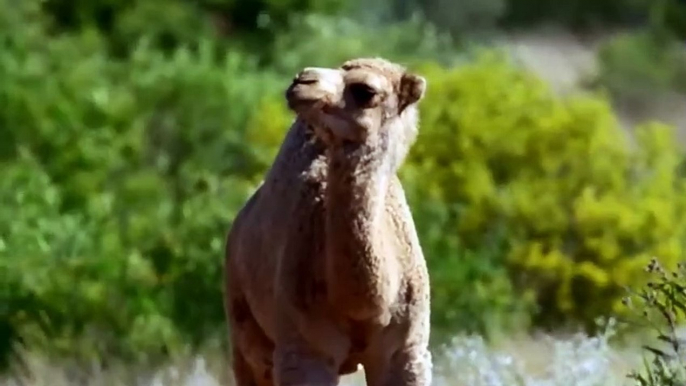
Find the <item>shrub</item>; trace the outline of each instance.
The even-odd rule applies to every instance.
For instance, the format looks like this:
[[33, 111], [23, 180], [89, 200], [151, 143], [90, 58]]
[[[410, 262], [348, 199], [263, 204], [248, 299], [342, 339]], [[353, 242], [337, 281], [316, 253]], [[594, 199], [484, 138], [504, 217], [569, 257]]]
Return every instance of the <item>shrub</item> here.
[[[2, 169], [2, 202], [6, 204], [1, 212], [0, 267], [2, 281], [0, 299], [3, 305], [2, 320], [7, 333], [2, 335], [5, 340], [0, 348], [3, 355], [13, 348], [17, 338], [37, 348], [46, 348], [53, 352], [86, 357], [102, 354], [102, 349], [123, 356], [133, 356], [138, 349], [150, 353], [174, 344], [178, 337], [172, 322], [159, 306], [150, 302], [157, 290], [154, 269], [140, 253], [124, 247], [115, 213], [62, 213], [60, 209], [62, 199], [59, 188], [33, 159], [23, 155], [21, 160]], [[94, 204], [107, 205], [107, 196], [93, 195]]]
[[232, 51], [217, 61], [215, 45], [202, 41], [197, 50], [178, 49], [170, 56], [149, 47], [143, 39], [126, 62], [112, 59], [97, 33], [45, 38], [38, 27], [34, 36], [19, 28], [3, 31], [9, 48], [0, 52], [0, 136], [2, 143], [0, 230], [2, 281], [0, 325], [4, 342], [0, 342], [0, 358], [20, 339], [51, 354], [70, 354], [83, 358], [108, 354], [131, 359], [157, 358], [188, 343], [197, 344], [224, 331], [221, 274], [224, 235], [234, 215], [254, 187], [264, 166], [260, 154], [245, 147], [246, 126], [262, 112], [255, 108], [273, 88], [271, 74], [257, 71], [252, 61]]
[[663, 268], [657, 259], [653, 259], [646, 268], [651, 278], [649, 282], [625, 298], [625, 303], [636, 315], [641, 323], [641, 327], [648, 327], [655, 335], [655, 344], [643, 347], [649, 361], [644, 355], [644, 368], [640, 371], [632, 371], [629, 376], [634, 380], [637, 386], [672, 386], [683, 385], [686, 381], [686, 350], [682, 325], [686, 317], [686, 265], [682, 262], [675, 270], [667, 271]]
[[[420, 71], [430, 78], [419, 139], [411, 154], [411, 163], [422, 177], [420, 197], [435, 198], [455, 209], [453, 219], [443, 226], [446, 238], [453, 237], [471, 251], [482, 250], [484, 245], [505, 244], [505, 252], [498, 257], [498, 263], [507, 266], [517, 288], [534, 294], [538, 308], [537, 322], [546, 324], [567, 321], [580, 321], [591, 328], [596, 317], [619, 311], [623, 285], [641, 282], [640, 269], [654, 253], [663, 256], [668, 266], [673, 266], [682, 254], [686, 204], [683, 181], [678, 174], [681, 156], [669, 126], [649, 124], [637, 129], [636, 150], [631, 147], [605, 100], [599, 97], [581, 96], [560, 100], [540, 81], [495, 56], [486, 56], [471, 64], [450, 70], [428, 65]], [[432, 256], [437, 272], [457, 264], [446, 256]]]
[[[425, 173], [436, 171], [424, 164], [418, 165], [411, 160], [400, 169], [404, 186], [430, 273], [432, 293], [432, 341], [438, 345], [458, 332], [477, 333], [492, 339], [529, 325], [533, 304], [531, 295], [518, 296], [510, 279], [503, 258], [507, 246], [500, 240], [494, 238], [492, 243], [469, 245], [462, 240], [456, 230], [460, 204], [437, 196], [436, 191], [443, 188], [430, 180], [435, 175]], [[425, 146], [423, 137], [416, 146]], [[420, 131], [429, 129], [422, 123]], [[428, 99], [425, 103], [430, 104], [434, 99]]]

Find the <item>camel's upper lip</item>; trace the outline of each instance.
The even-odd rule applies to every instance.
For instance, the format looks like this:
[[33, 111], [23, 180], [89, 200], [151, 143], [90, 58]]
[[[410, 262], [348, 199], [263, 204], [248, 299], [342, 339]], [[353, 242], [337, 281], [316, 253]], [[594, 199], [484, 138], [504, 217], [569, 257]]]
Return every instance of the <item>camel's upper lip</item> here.
[[291, 95], [287, 97], [288, 105], [291, 109], [302, 109], [314, 107], [320, 99], [312, 98], [301, 98]]

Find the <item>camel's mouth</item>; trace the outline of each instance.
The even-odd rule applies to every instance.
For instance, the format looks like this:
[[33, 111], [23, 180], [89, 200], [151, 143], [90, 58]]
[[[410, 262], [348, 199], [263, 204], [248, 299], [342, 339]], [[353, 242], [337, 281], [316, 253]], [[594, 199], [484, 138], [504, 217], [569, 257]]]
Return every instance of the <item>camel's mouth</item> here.
[[311, 90], [305, 89], [296, 85], [295, 87], [290, 87], [286, 93], [288, 108], [297, 114], [311, 118], [317, 115], [325, 114], [326, 106], [327, 104], [325, 99], [318, 93]]
[[289, 108], [297, 113], [306, 112], [319, 109], [327, 105], [331, 105], [340, 98], [340, 91], [342, 79], [336, 70], [309, 68], [304, 70], [294, 78], [285, 93]]
[[304, 108], [312, 107], [319, 100], [312, 92], [308, 92], [304, 88], [305, 84], [298, 82], [293, 82], [288, 88], [285, 93], [286, 99], [288, 103], [289, 108], [297, 112]]

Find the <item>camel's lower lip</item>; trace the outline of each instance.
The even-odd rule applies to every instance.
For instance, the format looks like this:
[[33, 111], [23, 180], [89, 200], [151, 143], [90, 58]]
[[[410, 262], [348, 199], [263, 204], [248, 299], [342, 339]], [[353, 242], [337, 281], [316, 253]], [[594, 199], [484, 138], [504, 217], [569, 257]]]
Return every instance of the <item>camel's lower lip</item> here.
[[288, 104], [289, 108], [296, 110], [301, 110], [311, 108], [315, 106], [318, 101], [317, 99], [297, 98], [288, 98]]

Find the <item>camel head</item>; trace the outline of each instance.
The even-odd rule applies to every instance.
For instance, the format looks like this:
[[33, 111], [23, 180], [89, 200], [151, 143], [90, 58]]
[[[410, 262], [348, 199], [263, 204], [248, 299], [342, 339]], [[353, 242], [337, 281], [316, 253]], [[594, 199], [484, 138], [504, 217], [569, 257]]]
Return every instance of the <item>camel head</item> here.
[[408, 72], [399, 65], [380, 58], [358, 58], [346, 62], [337, 68], [307, 67], [296, 75], [285, 94], [290, 109], [315, 129], [315, 134], [329, 146], [343, 145], [348, 148], [363, 144], [386, 144], [389, 148], [397, 148], [397, 155], [403, 158], [409, 147], [416, 137], [417, 127], [417, 103], [423, 98], [426, 88], [426, 78]]

